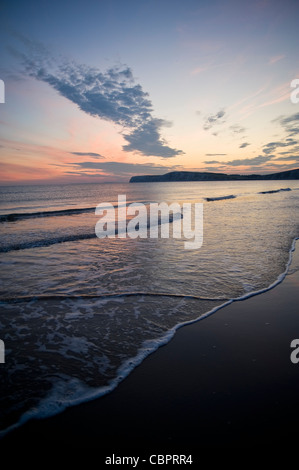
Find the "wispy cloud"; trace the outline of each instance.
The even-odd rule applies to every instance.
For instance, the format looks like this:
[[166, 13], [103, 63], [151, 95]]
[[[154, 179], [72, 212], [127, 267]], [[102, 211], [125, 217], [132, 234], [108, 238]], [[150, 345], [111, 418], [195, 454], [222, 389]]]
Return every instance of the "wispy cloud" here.
[[241, 148], [245, 148], [251, 144], [249, 143], [245, 142], [243, 143], [238, 147]]
[[[178, 169], [182, 169], [180, 165], [174, 165], [168, 166], [160, 165], [153, 163], [145, 164], [131, 163], [111, 161], [107, 162], [97, 162], [85, 161], [81, 162], [73, 162], [65, 165], [65, 167], [71, 167], [80, 169], [81, 171], [76, 170], [71, 173], [86, 176], [98, 176], [98, 174], [94, 171], [99, 170], [107, 174], [115, 176], [123, 176], [143, 174], [160, 174], [164, 173]], [[68, 174], [71, 172], [67, 172]]]
[[97, 159], [101, 159], [106, 158], [101, 155], [97, 153], [89, 152], [69, 152], [70, 154], [78, 156], [87, 156], [92, 157]]
[[194, 69], [191, 71], [191, 75], [198, 75], [209, 70], [211, 68], [213, 68], [211, 63], [201, 66], [199, 66]]
[[295, 161], [299, 162], [299, 155], [291, 155], [283, 157], [280, 156], [275, 159], [275, 161]]
[[266, 96], [264, 101], [258, 105], [257, 105], [255, 109], [257, 109], [265, 107], [285, 101], [290, 99], [290, 82], [286, 82], [284, 83], [269, 91], [269, 92]]
[[266, 82], [262, 87], [252, 94], [247, 96], [228, 108], [229, 111], [234, 108], [239, 108], [239, 112], [242, 117], [245, 118], [256, 112], [261, 108], [264, 108], [281, 102], [290, 100], [290, 82], [285, 82], [279, 85], [272, 88], [270, 83]]
[[287, 117], [284, 117], [284, 116], [280, 119], [280, 123], [284, 126], [294, 122], [299, 122], [299, 112], [294, 114], [293, 114]]
[[299, 134], [299, 112], [293, 114], [289, 116], [280, 116], [272, 121], [273, 122], [278, 122], [284, 129], [289, 137], [291, 137], [295, 136]]
[[272, 65], [281, 60], [285, 58], [285, 55], [276, 55], [278, 56], [274, 56], [269, 59], [268, 64], [271, 65]]
[[286, 141], [269, 142], [268, 144], [264, 145], [263, 150], [264, 153], [267, 154], [273, 153], [278, 148], [292, 146], [297, 144], [298, 142], [294, 140], [291, 138], [287, 138]]
[[299, 134], [299, 127], [296, 127], [290, 126], [286, 129], [288, 133], [289, 138], [290, 137], [291, 137], [295, 136]]
[[247, 129], [242, 126], [238, 124], [233, 124], [235, 125], [232, 125], [228, 128], [235, 134], [240, 134], [245, 132], [246, 130]]
[[266, 90], [267, 86], [265, 85], [262, 86], [255, 91], [244, 97], [233, 104], [228, 108], [229, 111], [235, 108], [241, 107], [240, 106], [244, 103], [250, 101], [248, 102], [252, 103], [252, 100], [258, 96]]
[[258, 166], [262, 165], [267, 162], [273, 158], [273, 155], [266, 155], [268, 156], [259, 155], [259, 156], [251, 158], [243, 159], [237, 159], [230, 161], [226, 162], [227, 165], [234, 166], [247, 166], [258, 165]]
[[275, 156], [273, 155], [269, 155], [265, 156], [263, 155], [259, 155], [259, 156], [251, 158], [240, 159], [236, 159], [229, 161], [224, 162], [216, 161], [207, 161], [203, 163], [210, 164], [217, 164], [219, 163], [223, 165], [224, 164], [227, 166], [247, 166], [258, 165], [258, 166], [262, 165], [270, 160]]
[[[248, 167], [248, 171], [253, 171], [257, 170], [264, 171], [281, 171], [298, 167], [299, 157], [299, 142], [291, 136], [297, 132], [299, 127], [293, 127], [299, 124], [299, 112], [288, 116], [282, 115], [272, 120], [271, 122], [279, 124], [286, 133], [286, 136], [280, 140], [271, 141], [262, 146], [262, 153], [256, 157], [246, 158], [240, 158], [227, 161], [212, 160], [203, 162], [207, 165], [215, 165], [214, 170], [222, 170], [225, 165], [225, 171], [229, 171], [230, 168], [241, 167]], [[237, 134], [244, 132], [246, 130], [238, 125], [234, 125], [229, 128]], [[251, 144], [247, 142], [242, 142], [239, 147], [240, 149], [245, 148]], [[217, 154], [205, 154], [208, 156], [217, 156]], [[278, 149], [284, 149], [277, 154]], [[214, 167], [206, 167], [206, 169], [210, 169]]]
[[217, 125], [221, 123], [221, 124], [225, 122], [225, 120], [223, 119], [225, 115], [225, 110], [222, 109], [217, 112], [218, 113], [212, 114], [206, 117], [203, 127], [204, 130], [208, 130]]
[[204, 155], [209, 156], [224, 156], [228, 154], [224, 153], [207, 153]]
[[130, 143], [122, 148], [126, 151], [135, 151], [147, 156], [157, 156], [165, 158], [175, 157], [185, 152], [169, 147], [161, 135], [161, 127], [170, 125], [168, 121], [153, 117], [153, 106], [148, 94], [143, 90], [141, 85], [136, 83], [131, 69], [126, 66], [110, 68], [103, 72], [97, 68], [64, 60], [57, 63], [49, 54], [43, 46], [35, 42], [20, 38], [27, 48], [29, 53], [12, 52], [22, 61], [26, 74], [36, 79], [47, 83], [61, 95], [75, 104], [83, 111], [88, 114], [114, 123], [130, 131], [123, 136]]
[[296, 154], [298, 153], [299, 155], [299, 145], [297, 145], [292, 148], [293, 149], [289, 149], [286, 151], [278, 152], [279, 155], [289, 155], [290, 153], [290, 151], [293, 156], [296, 152]]

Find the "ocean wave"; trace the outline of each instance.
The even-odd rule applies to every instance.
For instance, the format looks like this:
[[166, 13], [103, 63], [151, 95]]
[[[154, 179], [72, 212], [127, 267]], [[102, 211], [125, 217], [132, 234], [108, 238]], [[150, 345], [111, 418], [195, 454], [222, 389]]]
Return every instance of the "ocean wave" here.
[[210, 202], [224, 200], [229, 199], [233, 199], [237, 197], [236, 195], [226, 195], [228, 196], [212, 197], [208, 197], [204, 199], [208, 202]]
[[291, 191], [291, 188], [283, 188], [275, 190], [262, 191], [257, 194], [269, 194], [281, 192], [286, 191]]
[[82, 240], [86, 240], [96, 238], [96, 233], [86, 233], [84, 234], [79, 234], [65, 235], [58, 237], [46, 239], [36, 240], [32, 241], [15, 243], [1, 247], [0, 248], [0, 253], [6, 253], [12, 251], [16, 251], [35, 248], [40, 248], [49, 246], [60, 243], [77, 241]]
[[[70, 234], [66, 234], [47, 239], [45, 238], [37, 240], [32, 240], [28, 241], [9, 244], [0, 247], [0, 253], [6, 253], [12, 251], [16, 251], [35, 248], [40, 248], [66, 242], [72, 242], [76, 241], [92, 239], [97, 238], [96, 232], [90, 232], [88, 233]], [[163, 219], [160, 215], [158, 218], [158, 226], [166, 223], [172, 223], [178, 220], [183, 218], [183, 213], [176, 213], [174, 214], [169, 214], [168, 220]], [[116, 237], [120, 233], [116, 225], [115, 231], [107, 233], [108, 236], [112, 236], [114, 233]], [[148, 221], [146, 229], [149, 229], [151, 225], [150, 220]], [[126, 233], [130, 234], [130, 229], [129, 232], [126, 226]]]
[[[203, 198], [208, 202], [212, 202], [226, 200], [230, 199], [234, 199], [238, 197], [238, 196], [233, 194], [231, 195], [221, 196], [213, 197], [209, 197]], [[263, 191], [258, 192], [257, 194], [270, 194], [275, 193], [287, 191], [285, 192], [292, 191], [292, 189], [290, 188], [281, 188], [279, 189]]]
[[[93, 207], [77, 208], [64, 209], [47, 211], [25, 212], [18, 212], [6, 214], [0, 214], [0, 223], [9, 222], [14, 222], [22, 220], [30, 219], [35, 218], [54, 217], [59, 216], [69, 216], [81, 214], [95, 212], [96, 206]], [[129, 206], [132, 202], [127, 202], [124, 204], [112, 204], [115, 210], [120, 207]], [[150, 204], [155, 201], [143, 201], [142, 204], [146, 205]], [[111, 205], [107, 203], [107, 207], [103, 206], [101, 209], [105, 210], [106, 209], [110, 209]]]
[[64, 216], [74, 215], [79, 214], [91, 212], [95, 212], [95, 207], [90, 207], [86, 208], [68, 209], [50, 211], [31, 212], [17, 213], [12, 213], [8, 214], [0, 215], [0, 223], [7, 222], [13, 222], [26, 219], [35, 218], [45, 217]]
[[137, 292], [123, 292], [105, 293], [96, 295], [92, 294], [68, 295], [61, 294], [53, 295], [46, 295], [24, 296], [7, 298], [0, 298], [0, 302], [5, 303], [20, 303], [36, 301], [71, 300], [81, 300], [102, 299], [143, 296], [144, 297], [167, 297], [176, 298], [191, 299], [207, 301], [226, 301], [229, 299], [225, 297], [219, 298], [208, 298], [200, 296], [195, 295], [167, 293], [159, 292], [153, 292], [139, 291]]

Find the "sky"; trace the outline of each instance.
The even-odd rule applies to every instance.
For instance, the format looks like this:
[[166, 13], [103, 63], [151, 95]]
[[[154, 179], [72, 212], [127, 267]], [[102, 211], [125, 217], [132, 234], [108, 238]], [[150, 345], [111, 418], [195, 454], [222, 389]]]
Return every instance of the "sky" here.
[[256, 173], [261, 174], [299, 168], [299, 27], [299, 0], [183, 0], [84, 0], [26, 0], [2, 0], [0, 8], [0, 78], [4, 87], [0, 93], [0, 184], [25, 184], [103, 182], [127, 182], [132, 175], [161, 174], [171, 171], [201, 171], [244, 174]]

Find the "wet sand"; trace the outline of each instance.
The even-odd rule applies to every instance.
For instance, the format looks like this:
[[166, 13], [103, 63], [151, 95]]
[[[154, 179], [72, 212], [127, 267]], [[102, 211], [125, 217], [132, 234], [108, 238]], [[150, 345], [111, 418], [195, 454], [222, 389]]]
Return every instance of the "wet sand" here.
[[1, 449], [9, 452], [21, 445], [26, 445], [28, 452], [34, 451], [37, 445], [49, 450], [62, 448], [77, 451], [89, 448], [96, 449], [99, 464], [104, 462], [107, 456], [139, 455], [145, 457], [158, 453], [192, 454], [194, 459], [200, 459], [202, 449], [231, 449], [238, 448], [271, 450], [276, 449], [293, 451], [297, 447], [299, 414], [299, 365], [291, 362], [291, 341], [299, 336], [299, 241], [289, 271], [283, 282], [269, 291], [243, 301], [239, 301], [221, 309], [213, 315], [194, 324], [181, 328], [170, 342], [151, 355], [124, 380], [115, 391], [104, 397], [69, 409], [59, 415], [43, 420], [34, 420], [6, 436], [0, 443]]

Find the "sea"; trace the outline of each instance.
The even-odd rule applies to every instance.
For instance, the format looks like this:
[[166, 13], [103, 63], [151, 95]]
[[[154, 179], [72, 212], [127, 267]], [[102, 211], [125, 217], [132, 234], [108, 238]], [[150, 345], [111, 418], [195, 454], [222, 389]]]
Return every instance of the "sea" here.
[[[299, 237], [299, 181], [204, 181], [196, 182], [43, 185], [21, 186], [3, 186], [0, 190], [0, 261], [0, 340], [5, 348], [0, 366], [0, 432], [1, 436], [31, 419], [48, 417], [80, 403], [100, 397], [112, 391], [147, 356], [172, 339], [177, 329], [187, 324], [204, 319], [210, 314], [221, 315], [221, 308], [237, 299], [245, 299], [271, 288], [283, 280], [289, 267], [295, 240]], [[95, 212], [98, 204], [116, 207], [119, 195], [125, 196], [126, 204], [141, 203], [148, 209], [153, 202], [189, 204], [201, 203], [203, 207], [202, 244], [195, 249], [186, 249], [184, 236], [164, 238], [137, 237], [123, 236], [97, 238], [95, 228], [100, 216]]]

